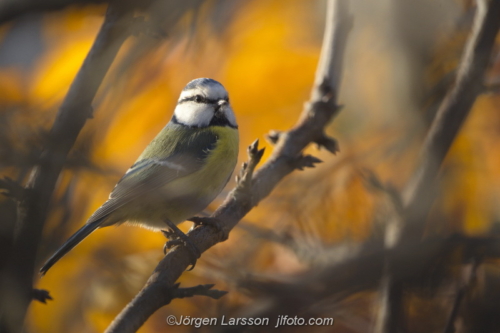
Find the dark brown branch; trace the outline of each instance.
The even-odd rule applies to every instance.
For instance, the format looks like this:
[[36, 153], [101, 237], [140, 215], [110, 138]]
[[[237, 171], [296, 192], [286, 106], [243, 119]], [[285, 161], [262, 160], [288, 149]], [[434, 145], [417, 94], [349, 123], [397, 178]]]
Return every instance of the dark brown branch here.
[[220, 290], [211, 289], [214, 287], [214, 284], [199, 285], [194, 287], [184, 288], [178, 288], [179, 284], [175, 284], [170, 300], [166, 304], [170, 303], [174, 298], [183, 298], [197, 296], [206, 296], [215, 299], [219, 299], [228, 293]]
[[[44, 152], [32, 173], [27, 187], [28, 191], [20, 205], [19, 209], [20, 213], [12, 252], [6, 276], [1, 286], [2, 302], [0, 309], [2, 313], [2, 320], [8, 321], [3, 324], [13, 332], [21, 331], [23, 320], [28, 306], [32, 298], [32, 289], [35, 260], [51, 197], [57, 180], [66, 160], [67, 154], [74, 144], [79, 133], [90, 114], [92, 101], [102, 81], [121, 46], [130, 34], [129, 28], [132, 17], [131, 11], [125, 10], [120, 5], [120, 9], [112, 7], [108, 8], [104, 22], [93, 45], [72, 84], [61, 106], [54, 123]], [[17, 307], [10, 306], [17, 303]]]
[[403, 202], [401, 196], [399, 192], [392, 184], [388, 183], [383, 183], [379, 177], [371, 170], [364, 168], [366, 169], [360, 170], [360, 174], [366, 185], [370, 189], [384, 193], [389, 199], [394, 207], [396, 212], [399, 216], [403, 216], [404, 207]]
[[484, 92], [490, 94], [500, 94], [500, 83], [493, 83], [495, 84], [490, 84], [485, 86], [484, 88]]
[[[454, 85], [441, 104], [432, 123], [424, 143], [419, 164], [413, 176], [403, 192], [404, 210], [404, 224], [397, 221], [388, 226], [386, 245], [392, 246], [396, 243], [411, 242], [415, 243], [420, 241], [423, 235], [426, 218], [434, 201], [436, 189], [436, 180], [445, 157], [470, 111], [476, 99], [484, 90], [484, 76], [489, 66], [495, 39], [500, 27], [500, 0], [478, 0], [475, 21], [458, 69]], [[376, 332], [398, 332], [404, 329], [404, 306], [402, 286], [396, 283], [388, 273], [382, 281], [381, 302], [376, 328]], [[392, 264], [388, 260], [387, 267]]]
[[18, 201], [22, 201], [24, 197], [25, 190], [23, 186], [22, 186], [17, 182], [8, 177], [4, 177], [3, 179], [0, 179], [0, 190], [4, 190], [1, 193], [13, 199]]
[[[352, 20], [347, 10], [348, 0], [330, 0], [322, 52], [310, 103], [305, 108], [297, 124], [289, 132], [282, 132], [277, 136], [275, 150], [269, 159], [253, 176], [251, 180], [251, 195], [237, 195], [248, 191], [241, 187], [242, 182], [228, 195], [225, 201], [211, 216], [221, 222], [223, 233], [227, 234], [256, 204], [270, 194], [279, 181], [295, 169], [297, 160], [306, 146], [323, 138], [325, 127], [338, 111], [337, 99], [340, 82], [340, 75], [347, 36], [352, 26]], [[188, 266], [190, 261], [188, 250], [183, 247], [174, 247], [159, 264], [147, 282], [145, 286], [114, 320], [105, 332], [121, 333], [136, 332], [149, 316], [162, 306], [161, 295], [167, 292]], [[202, 253], [224, 239], [213, 227], [201, 226], [189, 231], [188, 236]]]
[[462, 283], [463, 284], [459, 289], [455, 298], [455, 300], [444, 330], [444, 333], [455, 333], [455, 323], [463, 300], [469, 290], [470, 290], [476, 279], [477, 271], [480, 261], [475, 257], [471, 265], [469, 265], [467, 275]]
[[457, 251], [462, 251], [461, 262], [468, 263], [479, 256], [485, 259], [493, 259], [500, 258], [500, 243], [497, 238], [478, 238], [455, 235], [446, 238], [438, 238], [426, 240], [420, 243], [410, 243], [400, 244], [390, 249], [385, 249], [375, 245], [368, 246], [365, 250], [347, 260], [329, 265], [321, 271], [313, 270], [296, 277], [291, 281], [287, 277], [287, 282], [265, 279], [261, 279], [245, 276], [239, 282], [240, 287], [250, 290], [254, 296], [263, 296], [271, 307], [263, 309], [259, 313], [252, 312], [253, 317], [271, 317], [285, 313], [290, 316], [306, 313], [311, 306], [319, 304], [324, 301], [338, 302], [358, 292], [372, 290], [378, 287], [386, 271], [384, 265], [387, 257], [391, 258], [393, 264], [389, 268], [390, 276], [396, 284], [414, 285], [416, 287], [422, 282], [418, 277], [427, 275], [436, 268], [436, 263], [451, 262], [450, 257], [456, 258]]
[[30, 0], [5, 0], [0, 3], [0, 25], [28, 14], [49, 11], [60, 10], [68, 6], [102, 3], [106, 3], [111, 1], [99, 0], [50, 0], [46, 1]]

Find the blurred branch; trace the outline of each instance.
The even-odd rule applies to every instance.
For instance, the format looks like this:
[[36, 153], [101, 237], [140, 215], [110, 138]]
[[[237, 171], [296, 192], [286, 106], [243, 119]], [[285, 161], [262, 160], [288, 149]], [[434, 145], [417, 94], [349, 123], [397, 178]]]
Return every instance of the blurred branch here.
[[[496, 36], [500, 27], [500, 0], [477, 0], [477, 9], [473, 27], [461, 60], [457, 73], [454, 85], [449, 92], [440, 106], [430, 128], [422, 148], [420, 162], [403, 193], [403, 198], [405, 206], [405, 217], [402, 221], [393, 223], [387, 230], [386, 245], [391, 247], [396, 243], [410, 242], [415, 243], [419, 242], [423, 235], [426, 218], [434, 201], [438, 173], [445, 157], [478, 96], [484, 92], [484, 76], [489, 66]], [[402, 286], [397, 284], [388, 273], [384, 278], [382, 283], [381, 298], [382, 302], [378, 316], [376, 327], [376, 332], [398, 332], [404, 329], [404, 314]], [[389, 259], [387, 266], [392, 265]]]
[[455, 322], [459, 312], [463, 300], [467, 293], [472, 287], [476, 281], [477, 275], [477, 270], [479, 266], [480, 262], [477, 258], [474, 258], [472, 264], [467, 267], [467, 272], [464, 272], [466, 276], [464, 279], [463, 284], [459, 289], [455, 298], [452, 309], [445, 328], [443, 333], [455, 333]]
[[404, 205], [401, 196], [399, 192], [392, 184], [388, 183], [383, 183], [382, 181], [374, 171], [367, 168], [363, 168], [365, 169], [360, 170], [360, 175], [368, 188], [377, 191], [381, 192], [387, 196], [394, 207], [395, 211], [399, 216], [403, 216]]
[[[352, 27], [352, 19], [348, 11], [348, 0], [329, 0], [324, 40], [311, 100], [306, 106], [296, 125], [289, 131], [279, 133], [276, 138], [276, 147], [270, 158], [251, 178], [242, 177], [236, 188], [228, 195], [224, 203], [212, 214], [212, 218], [217, 220], [222, 229], [222, 233], [211, 227], [205, 226], [196, 227], [188, 233], [190, 240], [202, 253], [222, 240], [229, 232], [248, 212], [271, 192], [281, 179], [299, 167], [304, 167], [302, 151], [309, 144], [315, 142], [325, 142], [324, 128], [337, 113], [339, 109], [337, 102], [344, 52], [348, 33]], [[163, 296], [175, 283], [190, 263], [189, 251], [184, 247], [173, 248], [158, 265], [144, 287], [113, 321], [105, 332], [136, 332], [149, 316], [164, 305]], [[250, 148], [250, 165], [255, 164], [257, 154], [253, 154]]]
[[[320, 271], [316, 269], [303, 274], [285, 282], [267, 279], [258, 279], [246, 275], [239, 282], [240, 287], [250, 290], [253, 296], [260, 295], [266, 299], [262, 303], [268, 305], [255, 314], [254, 310], [250, 315], [254, 317], [267, 317], [272, 318], [284, 313], [291, 317], [298, 314], [306, 316], [313, 306], [319, 304], [323, 301], [338, 302], [358, 292], [373, 290], [378, 286], [385, 272], [385, 261], [387, 257], [391, 258], [390, 273], [396, 283], [422, 287], [421, 277], [443, 267], [440, 263], [456, 255], [457, 251], [462, 252], [461, 262], [465, 263], [480, 257], [484, 259], [500, 259], [500, 243], [498, 238], [478, 237], [470, 237], [459, 235], [454, 235], [446, 238], [429, 239], [419, 243], [403, 243], [389, 249], [381, 247], [375, 244], [367, 247], [357, 255], [341, 262], [331, 264]], [[445, 279], [442, 274], [438, 279]]]
[[500, 83], [493, 83], [495, 84], [491, 84], [484, 87], [484, 89], [486, 93], [495, 94], [500, 94]]
[[25, 192], [25, 191], [24, 187], [17, 182], [12, 179], [8, 177], [4, 177], [3, 179], [0, 179], [0, 190], [4, 190], [1, 193], [18, 201], [19, 201], [23, 200]]
[[418, 241], [422, 236], [425, 225], [425, 219], [430, 209], [434, 197], [430, 193], [429, 189], [433, 187], [441, 165], [458, 132], [469, 113], [477, 97], [484, 92], [484, 76], [490, 64], [491, 55], [500, 26], [500, 1], [478, 0], [478, 9], [476, 13], [476, 19], [459, 67], [455, 83], [440, 107], [425, 140], [421, 154], [421, 160], [416, 172], [405, 189], [403, 196], [405, 202], [408, 218], [403, 239]]
[[107, 11], [104, 22], [93, 45], [72, 84], [62, 104], [55, 120], [45, 149], [39, 160], [38, 165], [33, 171], [26, 187], [28, 191], [19, 207], [20, 214], [16, 229], [12, 255], [9, 259], [7, 276], [2, 284], [2, 303], [0, 307], [2, 326], [8, 327], [10, 332], [20, 332], [25, 314], [32, 297], [32, 289], [35, 260], [53, 191], [68, 154], [75, 142], [80, 131], [91, 114], [91, 104], [99, 87], [121, 46], [131, 33], [132, 12], [122, 5], [117, 8], [110, 6]]
[[105, 3], [110, 2], [109, 0], [47, 0], [43, 1], [35, 0], [3, 0], [0, 4], [0, 26], [8, 22], [16, 19], [24, 15], [32, 13], [59, 10], [72, 5], [79, 5]]
[[292, 251], [300, 261], [305, 263], [310, 266], [318, 266], [322, 267], [344, 261], [357, 255], [364, 248], [362, 244], [354, 242], [342, 242], [338, 244], [326, 245], [314, 239], [310, 239], [301, 233], [291, 234], [289, 228], [285, 231], [277, 232], [271, 229], [265, 228], [249, 223], [242, 223], [241, 220], [237, 227], [247, 232], [253, 237], [282, 245]]

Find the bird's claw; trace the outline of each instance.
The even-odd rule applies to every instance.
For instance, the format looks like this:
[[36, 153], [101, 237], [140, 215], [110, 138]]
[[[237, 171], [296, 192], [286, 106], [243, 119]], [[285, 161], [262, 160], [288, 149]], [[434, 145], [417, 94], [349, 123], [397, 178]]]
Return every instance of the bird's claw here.
[[181, 231], [177, 226], [170, 221], [166, 219], [166, 223], [170, 228], [170, 230], [161, 230], [163, 234], [169, 240], [164, 244], [163, 251], [165, 255], [168, 250], [175, 246], [180, 245], [184, 245], [188, 250], [190, 254], [190, 263], [191, 267], [187, 270], [191, 271], [195, 267], [197, 260], [201, 255], [201, 253], [197, 247], [193, 243], [186, 234]]
[[171, 230], [161, 230], [162, 233], [165, 237], [166, 238], [170, 240], [173, 240], [178, 238], [174, 231], [170, 229]]
[[183, 245], [184, 243], [179, 239], [171, 239], [173, 240], [169, 240], [164, 244], [163, 251], [164, 255], [166, 255], [168, 251], [169, 250], [175, 246], [179, 245]]

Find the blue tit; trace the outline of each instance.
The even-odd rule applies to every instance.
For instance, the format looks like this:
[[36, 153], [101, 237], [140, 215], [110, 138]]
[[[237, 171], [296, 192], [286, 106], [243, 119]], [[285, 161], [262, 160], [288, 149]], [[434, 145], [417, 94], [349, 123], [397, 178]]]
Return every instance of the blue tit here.
[[167, 224], [175, 226], [205, 209], [223, 189], [229, 180], [237, 162], [239, 142], [238, 127], [233, 111], [230, 105], [227, 91], [219, 82], [208, 78], [199, 78], [188, 83], [181, 93], [171, 120], [149, 144], [137, 160], [117, 183], [106, 202], [91, 215], [85, 225], [69, 238], [47, 261], [40, 270], [42, 276], [62, 257], [96, 229], [124, 223], [135, 225], [158, 231], [166, 228]]

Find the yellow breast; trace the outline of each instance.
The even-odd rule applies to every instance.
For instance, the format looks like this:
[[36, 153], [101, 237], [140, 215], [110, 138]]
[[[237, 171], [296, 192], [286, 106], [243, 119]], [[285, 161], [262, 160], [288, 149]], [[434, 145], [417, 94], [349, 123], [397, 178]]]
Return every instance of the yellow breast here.
[[216, 146], [209, 154], [206, 158], [205, 164], [201, 169], [186, 177], [177, 180], [168, 185], [167, 191], [171, 193], [176, 193], [177, 198], [184, 198], [180, 200], [176, 200], [175, 204], [166, 205], [168, 212], [166, 212], [170, 219], [175, 223], [179, 223], [205, 209], [219, 194], [228, 182], [237, 162], [239, 143], [238, 130], [228, 127], [215, 126], [205, 129], [212, 131], [218, 138]]
[[[207, 158], [205, 166], [197, 172], [198, 176], [203, 183], [210, 184], [209, 187], [214, 189], [225, 186], [236, 165], [237, 161], [239, 144], [239, 138], [238, 131], [230, 127], [225, 127], [215, 126], [208, 129], [219, 137], [215, 150], [214, 148]], [[207, 187], [206, 191], [211, 191]]]

